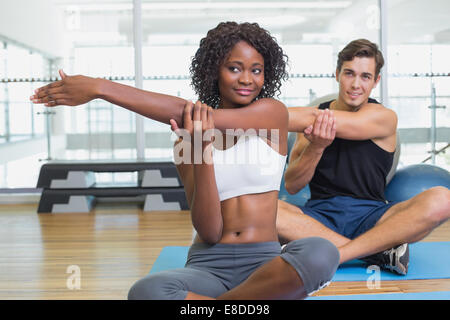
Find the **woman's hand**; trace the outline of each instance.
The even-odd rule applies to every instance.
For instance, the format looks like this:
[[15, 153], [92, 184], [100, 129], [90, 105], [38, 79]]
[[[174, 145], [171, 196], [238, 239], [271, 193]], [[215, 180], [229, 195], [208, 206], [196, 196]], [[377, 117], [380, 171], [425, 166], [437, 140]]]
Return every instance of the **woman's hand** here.
[[45, 106], [53, 107], [54, 106], [63, 105], [74, 106], [83, 104], [99, 97], [100, 90], [99, 89], [101, 79], [88, 77], [80, 75], [68, 76], [61, 70], [59, 70], [61, 80], [49, 84], [35, 90], [35, 94], [30, 97], [30, 100], [34, 103], [44, 103]]
[[170, 119], [171, 128], [183, 142], [189, 140], [191, 147], [191, 153], [193, 156], [193, 163], [197, 164], [204, 163], [210, 164], [212, 161], [212, 145], [214, 141], [215, 130], [213, 115], [213, 109], [205, 104], [204, 104], [197, 100], [195, 107], [192, 102], [187, 101], [183, 113], [183, 128], [180, 128], [174, 119]]
[[193, 103], [190, 101], [186, 101], [183, 112], [183, 126], [184, 127], [180, 128], [177, 123], [176, 120], [172, 119], [169, 120], [171, 127], [172, 131], [176, 133], [178, 137], [182, 137], [185, 141], [188, 136], [191, 137], [193, 136], [193, 122], [192, 115]]
[[201, 137], [202, 141], [202, 151], [210, 148], [214, 140], [214, 128], [215, 130], [213, 115], [213, 109], [207, 105], [198, 101], [197, 101], [194, 107], [193, 118], [194, 142], [196, 137]]

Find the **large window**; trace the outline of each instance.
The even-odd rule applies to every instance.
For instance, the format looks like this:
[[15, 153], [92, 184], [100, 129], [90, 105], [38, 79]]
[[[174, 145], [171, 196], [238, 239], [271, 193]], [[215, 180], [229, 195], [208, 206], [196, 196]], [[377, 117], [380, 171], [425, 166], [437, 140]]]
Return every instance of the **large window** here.
[[[34, 188], [40, 167], [47, 160], [101, 160], [137, 159], [138, 149], [143, 147], [146, 161], [171, 160], [173, 139], [169, 126], [145, 118], [143, 131], [139, 131], [134, 113], [101, 100], [96, 100], [77, 108], [59, 107], [50, 109], [30, 104], [28, 98], [34, 89], [58, 77], [57, 69], [63, 68], [66, 73], [102, 77], [129, 85], [135, 85], [135, 50], [142, 50], [143, 88], [195, 100], [195, 94], [190, 86], [189, 65], [201, 38], [221, 21], [256, 22], [271, 32], [289, 56], [290, 78], [283, 86], [279, 98], [288, 106], [304, 106], [321, 97], [338, 91], [334, 76], [337, 54], [345, 44], [354, 39], [363, 37], [380, 44], [380, 28], [387, 28], [388, 42], [387, 50], [388, 106], [398, 113], [401, 145], [400, 166], [426, 161], [450, 169], [450, 158], [444, 151], [430, 158], [432, 149], [436, 152], [446, 147], [450, 139], [450, 63], [448, 59], [450, 52], [449, 23], [445, 13], [450, 10], [450, 2], [441, 0], [387, 1], [386, 11], [380, 12], [379, 0], [265, 1], [200, 0], [168, 1], [142, 0], [142, 41], [135, 48], [133, 24], [133, 1], [99, 0], [95, 1], [75, 0], [44, 0], [37, 2], [21, 0], [0, 3], [0, 148], [3, 156], [0, 161], [0, 188]], [[22, 17], [23, 21], [11, 21], [7, 12], [13, 12]], [[26, 1], [32, 14], [22, 13], [21, 8]], [[137, 144], [137, 135], [143, 135], [145, 143], [142, 147]], [[380, 84], [371, 96], [380, 100]], [[387, 16], [388, 26], [380, 24], [380, 15]], [[429, 109], [432, 104], [448, 108]], [[15, 23], [23, 28], [8, 28]], [[26, 151], [16, 151], [21, 144]], [[25, 144], [31, 139], [34, 146]]]
[[43, 78], [48, 71], [50, 60], [46, 58], [43, 55], [28, 48], [24, 45], [20, 45], [4, 40], [0, 44], [2, 48], [0, 50], [0, 67], [3, 72], [0, 73], [3, 77], [0, 90], [0, 143], [4, 143], [28, 138], [44, 134], [44, 128], [42, 119], [36, 111], [38, 109], [26, 99], [34, 89], [35, 85], [29, 79]]
[[401, 147], [400, 165], [406, 165], [423, 162], [435, 164], [450, 169], [450, 158], [448, 150], [435, 154], [446, 147], [450, 141], [450, 63], [448, 59], [450, 52], [450, 36], [448, 23], [443, 20], [450, 7], [448, 2], [439, 0], [423, 1], [413, 0], [390, 7], [388, 13], [388, 74], [389, 104], [397, 113], [399, 121], [398, 126], [400, 135]]

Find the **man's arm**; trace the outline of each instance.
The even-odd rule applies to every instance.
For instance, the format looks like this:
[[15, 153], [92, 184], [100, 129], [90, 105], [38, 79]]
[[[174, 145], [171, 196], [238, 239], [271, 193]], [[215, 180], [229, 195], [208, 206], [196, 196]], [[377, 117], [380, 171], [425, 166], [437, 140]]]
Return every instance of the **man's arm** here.
[[381, 139], [386, 138], [395, 134], [397, 126], [397, 116], [394, 111], [385, 107], [380, 104], [374, 104], [370, 103], [365, 105], [359, 110], [355, 112], [333, 110], [338, 126], [336, 136], [343, 139], [354, 140], [358, 140]]
[[322, 155], [322, 153], [314, 148], [313, 147], [309, 148], [310, 142], [304, 137], [302, 133], [297, 133], [297, 139], [290, 155], [290, 161], [285, 173], [285, 189], [290, 194], [294, 194], [298, 192], [306, 186], [312, 178], [316, 167]]
[[[379, 104], [370, 103], [365, 105], [359, 110], [355, 112], [335, 110], [333, 110], [338, 126], [336, 133], [336, 137], [344, 139], [355, 140], [382, 139], [391, 136], [396, 133], [397, 123], [397, 117], [394, 111]], [[317, 107], [289, 107], [289, 131], [301, 132], [313, 122], [318, 110]]]
[[309, 183], [313, 176], [318, 163], [319, 162], [326, 147], [330, 145], [334, 139], [336, 132], [336, 122], [332, 112], [326, 110], [324, 111], [318, 111], [318, 115], [313, 126], [309, 126], [304, 130], [304, 134], [301, 133], [297, 134], [297, 139], [292, 149], [290, 156], [289, 165], [285, 173], [285, 189], [291, 194], [297, 193]]

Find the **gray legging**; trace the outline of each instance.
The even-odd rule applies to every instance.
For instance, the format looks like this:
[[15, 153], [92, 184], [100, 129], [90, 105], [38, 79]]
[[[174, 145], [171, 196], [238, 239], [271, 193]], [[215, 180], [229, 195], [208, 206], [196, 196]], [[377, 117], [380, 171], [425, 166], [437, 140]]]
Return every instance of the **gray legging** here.
[[192, 245], [189, 251], [185, 268], [164, 271], [144, 277], [133, 285], [128, 294], [128, 299], [177, 300], [184, 300], [189, 290], [194, 293], [211, 297], [217, 297], [235, 287], [241, 283], [260, 266], [278, 256], [282, 258], [296, 269], [304, 284], [306, 292], [310, 294], [320, 289], [330, 282], [339, 264], [339, 253], [336, 247], [329, 241], [319, 237], [312, 237], [290, 242], [281, 250], [279, 242], [270, 242], [239, 244], [219, 244], [210, 245], [202, 243]]

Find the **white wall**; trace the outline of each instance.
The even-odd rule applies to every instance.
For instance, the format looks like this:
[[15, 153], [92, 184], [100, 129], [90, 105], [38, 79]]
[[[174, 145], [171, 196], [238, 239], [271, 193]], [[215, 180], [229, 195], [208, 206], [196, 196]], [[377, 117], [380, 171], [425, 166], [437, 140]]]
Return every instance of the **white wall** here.
[[65, 32], [64, 17], [64, 13], [61, 7], [54, 4], [52, 0], [0, 0], [0, 35], [16, 41], [56, 57], [62, 57], [64, 54], [64, 40], [63, 33]]

